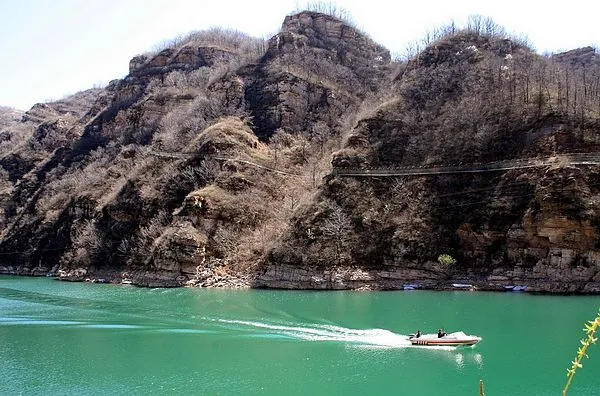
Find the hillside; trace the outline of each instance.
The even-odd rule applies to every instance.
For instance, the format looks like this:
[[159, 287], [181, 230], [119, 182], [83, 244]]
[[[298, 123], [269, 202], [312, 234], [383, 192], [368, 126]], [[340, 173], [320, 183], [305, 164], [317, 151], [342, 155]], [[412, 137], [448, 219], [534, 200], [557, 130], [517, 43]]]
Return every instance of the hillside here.
[[[594, 154], [600, 152], [600, 57], [591, 47], [543, 58], [489, 24], [445, 32], [409, 61], [392, 63], [389, 52], [357, 29], [332, 16], [311, 12], [287, 16], [279, 33], [266, 42], [235, 31], [219, 29], [193, 33], [159, 51], [132, 58], [129, 75], [101, 89], [86, 91], [54, 103], [36, 105], [17, 122], [14, 117], [0, 126], [3, 141], [0, 164], [3, 168], [0, 249], [0, 273], [31, 275], [56, 274], [67, 280], [99, 279], [143, 285], [176, 286], [181, 285], [334, 289], [357, 288], [394, 289], [410, 282], [437, 289], [453, 282], [471, 283], [483, 288], [500, 288], [508, 284], [527, 284], [532, 290], [600, 292], [600, 254], [597, 230], [599, 204], [598, 169]], [[492, 162], [509, 161], [520, 166], [502, 170], [487, 169]], [[433, 174], [406, 174], [403, 169], [430, 169]], [[454, 265], [437, 261], [442, 253], [456, 258]], [[590, 153], [585, 162], [561, 154]], [[536, 159], [535, 167], [519, 165]], [[472, 174], [455, 171], [480, 169]]]
[[0, 128], [4, 129], [20, 121], [22, 116], [22, 112], [18, 110], [8, 107], [0, 106]]

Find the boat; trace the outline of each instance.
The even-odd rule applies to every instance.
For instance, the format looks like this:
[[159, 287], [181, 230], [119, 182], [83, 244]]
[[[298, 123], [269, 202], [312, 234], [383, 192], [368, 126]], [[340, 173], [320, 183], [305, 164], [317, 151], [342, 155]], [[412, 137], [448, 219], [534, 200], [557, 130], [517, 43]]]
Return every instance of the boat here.
[[527, 290], [528, 286], [524, 285], [505, 285], [504, 288], [507, 291], [521, 292]]
[[474, 288], [472, 284], [457, 283], [453, 283], [452, 286], [453, 288], [458, 289], [473, 290]]
[[482, 338], [478, 336], [468, 335], [461, 331], [447, 334], [441, 337], [436, 334], [424, 334], [419, 337], [412, 335], [409, 336], [409, 340], [412, 345], [435, 346], [468, 346], [477, 344]]

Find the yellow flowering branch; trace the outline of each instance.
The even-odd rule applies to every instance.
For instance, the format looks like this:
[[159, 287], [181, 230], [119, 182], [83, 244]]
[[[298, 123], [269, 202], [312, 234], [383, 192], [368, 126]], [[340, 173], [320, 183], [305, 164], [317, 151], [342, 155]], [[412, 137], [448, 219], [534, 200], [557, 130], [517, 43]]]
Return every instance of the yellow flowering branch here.
[[586, 337], [580, 341], [581, 345], [578, 349], [576, 359], [572, 363], [571, 367], [567, 371], [568, 380], [563, 390], [562, 395], [565, 396], [567, 395], [567, 391], [569, 387], [578, 368], [582, 368], [582, 364], [581, 362], [584, 357], [589, 358], [587, 354], [587, 350], [589, 346], [596, 343], [597, 339], [595, 336], [597, 330], [600, 325], [600, 310], [594, 321], [589, 321], [585, 324], [585, 328], [582, 330], [586, 333]]

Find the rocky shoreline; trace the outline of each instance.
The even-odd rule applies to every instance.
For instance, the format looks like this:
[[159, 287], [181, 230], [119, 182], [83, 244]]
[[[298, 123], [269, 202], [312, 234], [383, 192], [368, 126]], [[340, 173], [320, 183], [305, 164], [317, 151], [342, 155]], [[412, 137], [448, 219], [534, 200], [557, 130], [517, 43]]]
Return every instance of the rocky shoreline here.
[[61, 269], [40, 267], [30, 268], [22, 267], [0, 266], [0, 274], [6, 275], [54, 277], [62, 281], [119, 284], [146, 287], [161, 288], [184, 287], [246, 289], [252, 288], [290, 290], [345, 290], [368, 291], [403, 290], [446, 290], [520, 292], [561, 294], [600, 294], [600, 274], [585, 268], [555, 268], [553, 272], [534, 267], [528, 268], [517, 267], [513, 269], [499, 268], [489, 274], [478, 274], [471, 270], [465, 272], [443, 271], [432, 264], [428, 267], [412, 268], [390, 268], [377, 270], [353, 267], [297, 267], [289, 265], [272, 266], [254, 274], [237, 274], [229, 272], [221, 267], [200, 269], [194, 277], [179, 275], [166, 271], [103, 270], [78, 268], [66, 271]]
[[282, 289], [337, 290], [412, 290], [416, 289], [437, 290], [520, 291], [550, 293], [594, 294], [600, 293], [600, 274], [593, 268], [578, 267], [570, 268], [564, 265], [551, 268], [538, 266], [526, 268], [518, 267], [512, 269], [498, 268], [488, 274], [477, 273], [473, 270], [457, 271], [441, 269], [432, 262], [429, 266], [379, 269], [368, 269], [353, 267], [337, 267], [320, 269], [316, 267], [296, 267], [288, 265], [273, 266], [257, 276], [252, 287]]

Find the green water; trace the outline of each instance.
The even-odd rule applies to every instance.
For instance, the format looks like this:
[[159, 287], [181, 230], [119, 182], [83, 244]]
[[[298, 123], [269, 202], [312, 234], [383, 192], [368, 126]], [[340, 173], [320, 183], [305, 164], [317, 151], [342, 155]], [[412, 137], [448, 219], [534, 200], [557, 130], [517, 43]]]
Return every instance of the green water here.
[[[478, 395], [479, 378], [485, 381], [487, 396], [510, 395], [559, 395], [564, 384], [566, 369], [576, 352], [583, 322], [593, 316], [600, 306], [600, 296], [542, 296], [512, 293], [430, 292], [303, 292], [248, 290], [144, 289], [127, 286], [67, 283], [41, 278], [0, 277], [0, 394], [4, 395], [175, 394], [240, 395]], [[460, 330], [483, 337], [482, 342], [474, 347], [435, 349], [408, 346], [405, 335], [417, 330], [433, 331], [442, 326], [448, 331]], [[571, 395], [600, 395], [600, 347], [595, 345], [571, 387]]]

